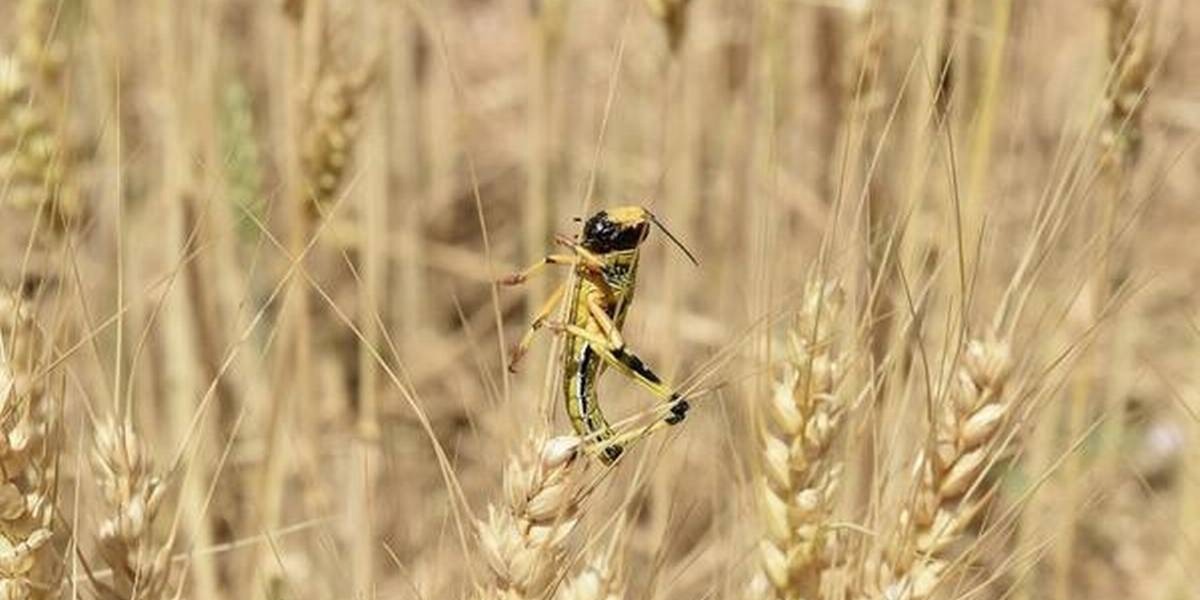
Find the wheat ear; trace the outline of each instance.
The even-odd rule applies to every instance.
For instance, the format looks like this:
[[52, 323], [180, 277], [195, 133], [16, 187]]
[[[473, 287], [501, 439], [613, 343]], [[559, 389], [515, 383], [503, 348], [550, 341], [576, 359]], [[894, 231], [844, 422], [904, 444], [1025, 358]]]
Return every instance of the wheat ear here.
[[349, 74], [328, 70], [319, 76], [305, 107], [310, 121], [303, 131], [301, 157], [308, 201], [313, 214], [324, 215], [336, 201], [338, 193], [345, 181], [345, 175], [353, 157], [354, 143], [359, 130], [359, 112], [363, 96], [370, 80], [370, 71], [365, 69]]
[[61, 560], [51, 543], [55, 533], [54, 506], [56, 483], [56, 453], [60, 443], [53, 418], [55, 411], [51, 401], [52, 386], [46, 373], [41, 372], [46, 362], [46, 343], [28, 311], [9, 294], [0, 295], [0, 461], [3, 477], [0, 487], [0, 599], [37, 599], [55, 597], [61, 583]]
[[581, 439], [574, 437], [558, 437], [547, 440], [533, 439], [509, 462], [504, 475], [505, 503], [489, 506], [487, 519], [478, 523], [480, 547], [493, 573], [491, 585], [478, 596], [484, 598], [500, 598], [513, 600], [544, 597], [562, 566], [565, 544], [579, 522], [581, 505], [593, 488], [585, 477], [590, 461], [581, 453]]
[[[626, 540], [627, 515], [622, 515], [613, 528], [610, 540], [606, 548], [596, 552], [586, 564], [572, 577], [563, 583], [555, 597], [556, 600], [619, 600], [626, 596], [626, 583], [622, 547]], [[636, 480], [630, 487], [631, 491], [640, 488]]]
[[62, 15], [62, 2], [58, 0], [20, 0], [16, 10], [19, 33], [17, 38], [16, 55], [28, 71], [36, 74], [40, 81], [54, 87], [59, 87], [68, 52], [66, 46], [61, 37], [56, 35], [56, 30], [61, 29]]
[[169, 572], [169, 545], [158, 541], [153, 528], [166, 489], [163, 481], [156, 473], [146, 448], [130, 423], [121, 424], [107, 423], [97, 425], [92, 453], [93, 467], [109, 514], [100, 524], [97, 535], [101, 556], [113, 571], [113, 584], [104, 590], [112, 597], [128, 599], [155, 600], [165, 597]]
[[15, 208], [25, 210], [45, 209], [45, 219], [59, 227], [78, 221], [82, 211], [77, 192], [68, 179], [70, 162], [68, 153], [59, 133], [61, 126], [60, 120], [41, 95], [36, 94], [28, 75], [28, 69], [15, 57], [0, 54], [0, 179], [8, 188], [0, 200]]
[[836, 393], [839, 365], [832, 334], [834, 323], [842, 305], [841, 290], [835, 285], [819, 281], [809, 285], [790, 336], [791, 358], [782, 364], [782, 378], [775, 383], [761, 435], [763, 463], [757, 486], [759, 509], [767, 531], [760, 545], [762, 574], [752, 586], [757, 596], [764, 592], [771, 599], [817, 598], [822, 572], [827, 564], [831, 541], [829, 520], [843, 465], [830, 450], [840, 425], [845, 403]]
[[81, 221], [83, 211], [78, 190], [72, 181], [73, 157], [65, 137], [67, 117], [63, 78], [67, 55], [66, 45], [57, 33], [62, 28], [61, 3], [53, 0], [20, 0], [15, 11], [20, 30], [13, 55], [0, 55], [0, 179], [8, 187], [2, 200], [15, 207], [44, 211], [43, 219], [61, 229]]
[[900, 526], [895, 537], [886, 549], [877, 574], [880, 587], [871, 594], [891, 599], [920, 599], [930, 597], [953, 563], [946, 553], [947, 548], [959, 539], [996, 487], [984, 479], [1002, 449], [1004, 425], [1012, 411], [1013, 399], [1005, 392], [1011, 369], [1010, 349], [1006, 342], [989, 339], [969, 341], [950, 393], [936, 410], [930, 440], [913, 467], [918, 486], [900, 516]]
[[1127, 168], [1138, 160], [1142, 143], [1142, 116], [1146, 102], [1149, 76], [1150, 38], [1148, 27], [1140, 20], [1138, 7], [1130, 0], [1106, 0], [1108, 28], [1107, 47], [1112, 72], [1109, 77], [1105, 97], [1107, 108], [1101, 139], [1105, 150], [1106, 168]]
[[591, 561], [577, 574], [563, 585], [556, 596], [556, 600], [619, 600], [625, 597], [624, 581], [620, 569], [616, 566], [606, 557], [600, 556]]

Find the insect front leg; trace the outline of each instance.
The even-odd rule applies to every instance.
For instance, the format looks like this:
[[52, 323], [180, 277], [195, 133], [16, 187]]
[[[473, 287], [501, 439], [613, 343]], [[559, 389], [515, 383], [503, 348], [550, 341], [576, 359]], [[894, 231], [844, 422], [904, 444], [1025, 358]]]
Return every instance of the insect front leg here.
[[603, 270], [606, 264], [604, 260], [578, 242], [566, 236], [560, 235], [555, 236], [555, 242], [560, 245], [572, 250], [579, 263], [583, 264], [595, 271], [599, 272]]
[[508, 366], [509, 371], [515, 373], [517, 364], [526, 353], [532, 342], [534, 336], [554, 311], [559, 307], [568, 285], [564, 282], [558, 286], [539, 310], [528, 328], [518, 343], [511, 351]]
[[549, 265], [560, 265], [573, 266], [578, 264], [580, 260], [577, 256], [558, 254], [552, 254], [547, 256], [525, 269], [502, 277], [498, 281], [501, 285], [514, 286], [523, 283]]

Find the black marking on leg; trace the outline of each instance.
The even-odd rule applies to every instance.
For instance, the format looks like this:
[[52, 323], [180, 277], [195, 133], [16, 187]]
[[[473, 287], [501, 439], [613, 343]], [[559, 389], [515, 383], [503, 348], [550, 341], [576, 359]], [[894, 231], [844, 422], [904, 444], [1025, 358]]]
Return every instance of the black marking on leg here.
[[623, 453], [623, 448], [618, 445], [610, 445], [603, 448], [600, 460], [606, 465], [612, 465]]
[[616, 359], [629, 368], [652, 383], [657, 384], [661, 384], [661, 379], [636, 356], [627, 352], [622, 348], [617, 348], [612, 350], [612, 354]]
[[683, 421], [686, 417], [686, 415], [690, 408], [690, 404], [685, 400], [680, 397], [678, 393], [671, 394], [672, 404], [670, 408], [670, 414], [663, 419], [668, 425], [674, 425]]

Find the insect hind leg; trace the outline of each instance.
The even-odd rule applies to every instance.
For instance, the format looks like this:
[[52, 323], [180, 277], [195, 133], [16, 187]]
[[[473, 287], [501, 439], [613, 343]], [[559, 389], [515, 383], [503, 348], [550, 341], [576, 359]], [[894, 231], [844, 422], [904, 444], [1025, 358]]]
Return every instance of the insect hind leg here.
[[610, 352], [615, 359], [635, 374], [650, 383], [655, 387], [664, 387], [661, 378], [655, 373], [636, 355], [629, 352], [623, 347], [611, 348]]
[[683, 421], [690, 407], [689, 403], [677, 392], [672, 391], [653, 370], [648, 367], [639, 357], [628, 350], [624, 345], [618, 347], [598, 332], [587, 330], [572, 324], [557, 322], [547, 322], [546, 326], [555, 331], [581, 338], [589, 342], [598, 355], [628, 376], [640, 383], [656, 396], [670, 404], [670, 414], [662, 419], [666, 424], [673, 425]]
[[689, 403], [677, 392], [671, 392], [663, 383], [660, 377], [651, 369], [636, 355], [629, 352], [624, 347], [611, 349], [611, 353], [614, 358], [637, 376], [649, 383], [652, 390], [662, 390], [654, 392], [670, 403], [670, 414], [664, 418], [664, 422], [671, 425], [677, 424], [683, 421], [690, 408]]
[[592, 320], [605, 335], [607, 342], [604, 347], [611, 355], [610, 362], [614, 362], [620, 366], [630, 375], [645, 385], [657, 396], [668, 401], [678, 401], [678, 395], [671, 392], [658, 375], [653, 372], [638, 356], [628, 351], [618, 327], [601, 305], [596, 297], [592, 296], [586, 299], [588, 310]]
[[681, 422], [685, 419], [687, 414], [690, 409], [690, 404], [676, 393], [672, 393], [672, 403], [670, 409], [670, 414], [664, 417], [663, 421], [669, 425], [675, 425]]
[[610, 465], [618, 460], [623, 454], [624, 450], [622, 446], [615, 444], [610, 444], [605, 446], [604, 446], [599, 456], [601, 461], [606, 465]]

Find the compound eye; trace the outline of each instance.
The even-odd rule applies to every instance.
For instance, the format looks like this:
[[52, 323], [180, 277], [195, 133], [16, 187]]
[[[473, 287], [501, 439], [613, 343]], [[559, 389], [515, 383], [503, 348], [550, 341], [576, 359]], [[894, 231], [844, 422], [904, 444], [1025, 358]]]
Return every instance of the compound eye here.
[[612, 228], [608, 219], [606, 213], [602, 212], [595, 215], [586, 222], [583, 233], [585, 238], [599, 240], [609, 235]]

